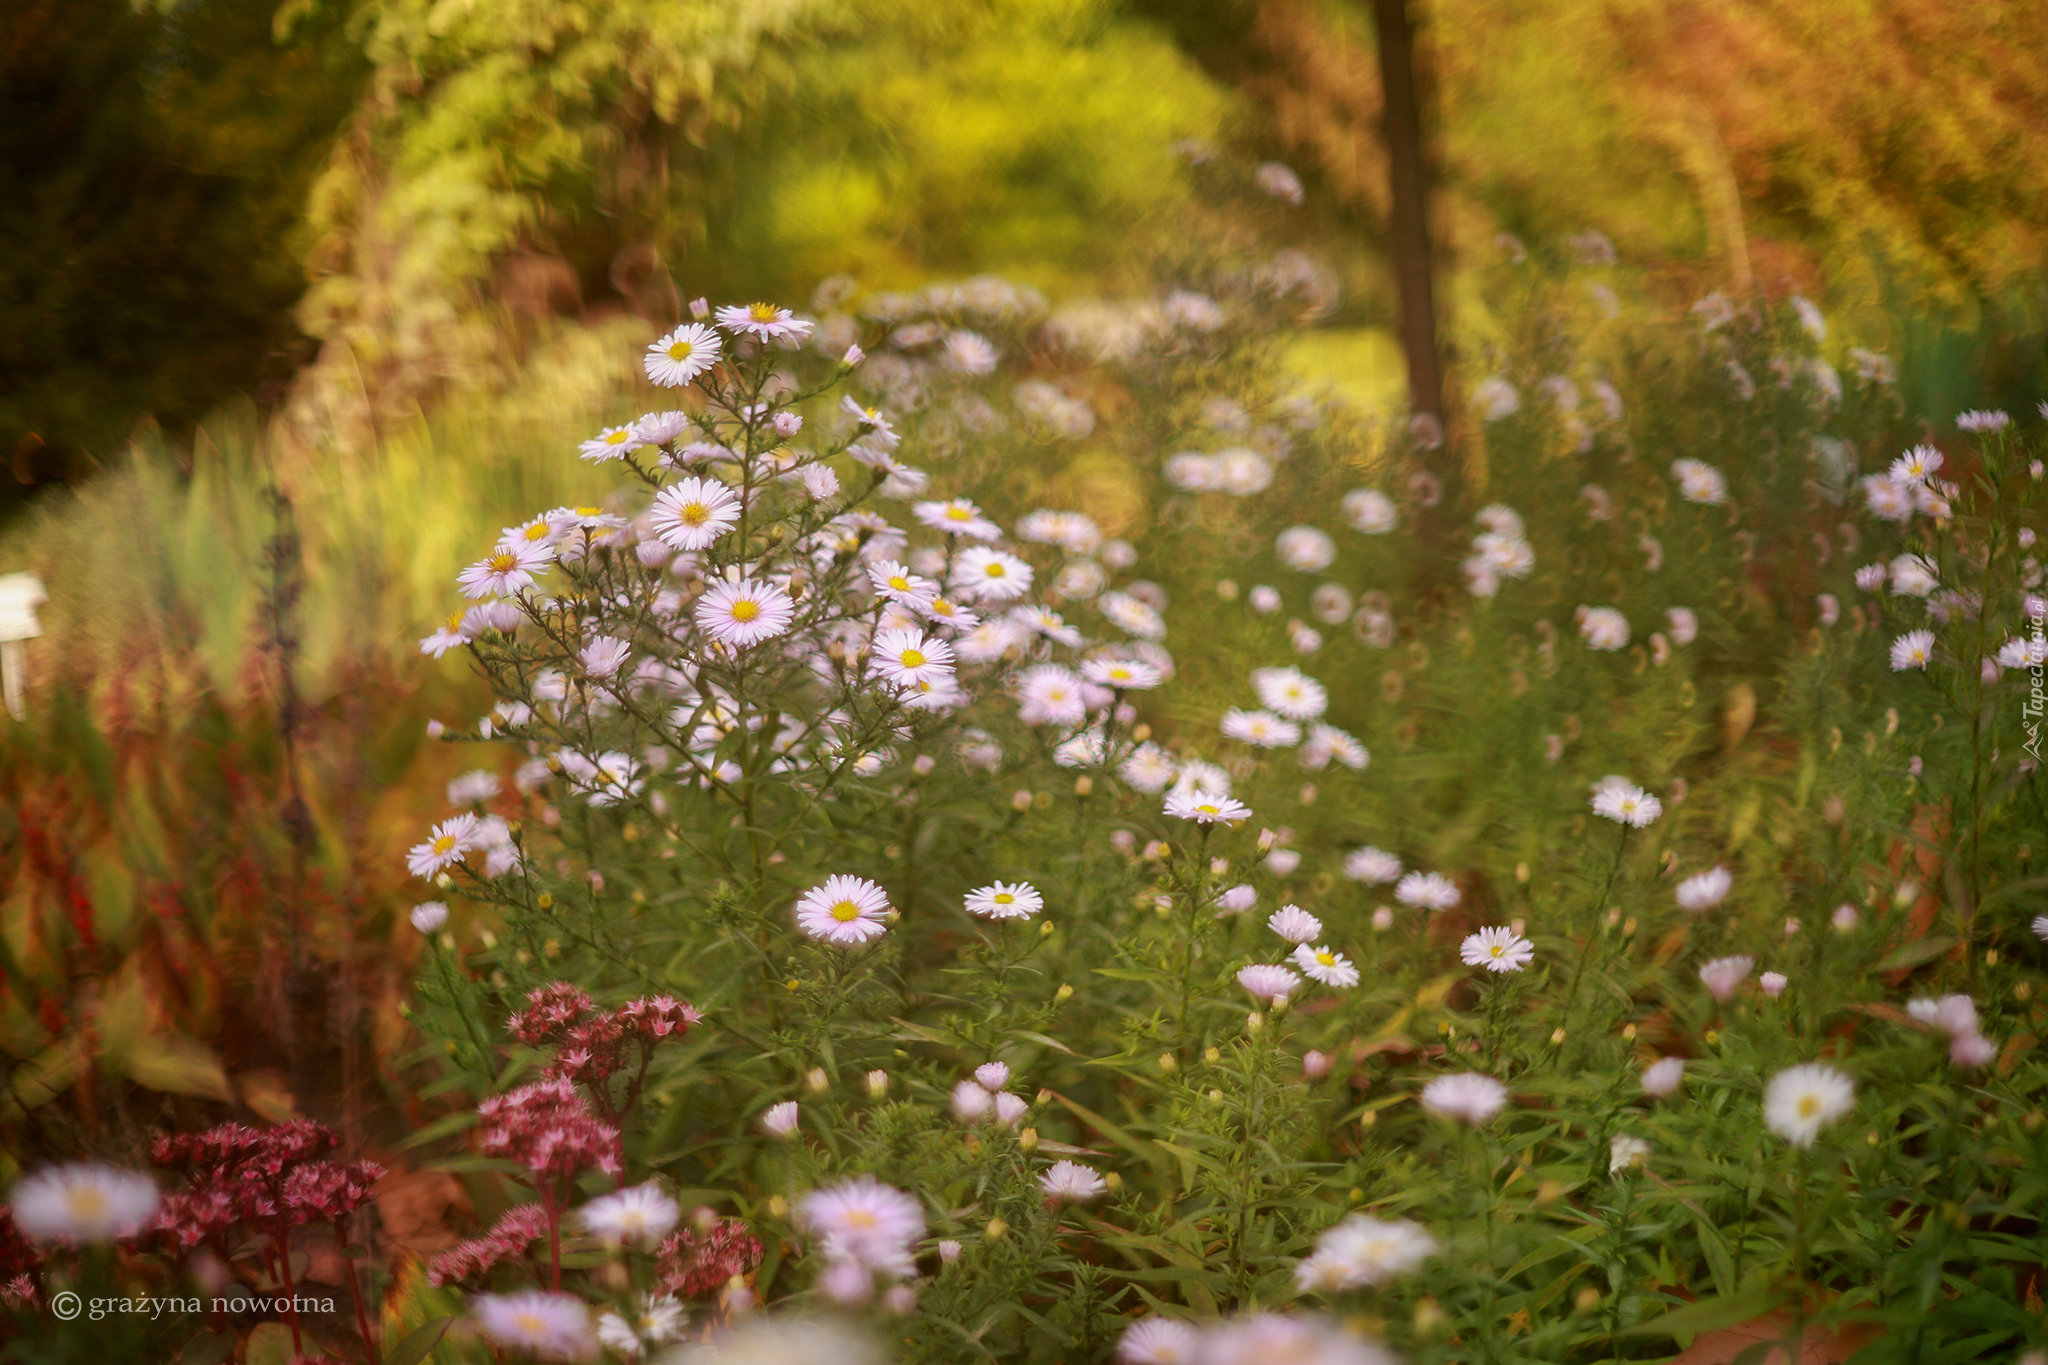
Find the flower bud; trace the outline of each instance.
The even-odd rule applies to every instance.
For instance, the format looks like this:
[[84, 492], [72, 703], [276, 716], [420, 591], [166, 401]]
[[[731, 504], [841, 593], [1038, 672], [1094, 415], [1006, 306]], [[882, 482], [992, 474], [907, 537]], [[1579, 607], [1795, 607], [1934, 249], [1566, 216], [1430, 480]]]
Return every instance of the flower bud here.
[[1248, 1034], [1256, 1036], [1262, 1032], [1266, 1022], [1264, 1015], [1256, 1010], [1247, 1014], [1246, 1027]]
[[1094, 784], [1091, 776], [1083, 775], [1076, 778], [1074, 784], [1074, 794], [1078, 797], [1087, 797], [1092, 793]]
[[1306, 1080], [1313, 1081], [1319, 1080], [1329, 1075], [1334, 1066], [1334, 1060], [1331, 1055], [1318, 1050], [1310, 1050], [1303, 1056], [1303, 1073]]
[[1039, 1142], [1039, 1136], [1035, 1127], [1026, 1127], [1019, 1133], [1018, 1144], [1020, 1150], [1028, 1154], [1035, 1151]]
[[767, 1210], [771, 1218], [779, 1221], [786, 1220], [789, 1215], [790, 1207], [786, 1198], [780, 1194], [771, 1196], [768, 1202]]
[[1173, 1053], [1165, 1052], [1160, 1055], [1158, 1064], [1162, 1072], [1170, 1075], [1175, 1073], [1178, 1068], [1178, 1063]]
[[867, 1073], [866, 1082], [867, 1093], [871, 1098], [878, 1099], [884, 1098], [889, 1091], [890, 1077], [886, 1071], [877, 1069]]
[[1063, 984], [1055, 991], [1055, 1003], [1064, 1003], [1072, 998], [1074, 994], [1074, 988], [1068, 984]]
[[952, 1239], [943, 1239], [938, 1243], [937, 1250], [943, 1263], [952, 1264], [958, 1260], [962, 1251], [962, 1245], [959, 1241]]
[[830, 1083], [826, 1072], [821, 1068], [814, 1067], [806, 1073], [804, 1083], [807, 1090], [814, 1094], [821, 1094], [828, 1090]]
[[985, 1226], [984, 1236], [987, 1241], [999, 1241], [1006, 1235], [1009, 1226], [1001, 1217], [992, 1217]]

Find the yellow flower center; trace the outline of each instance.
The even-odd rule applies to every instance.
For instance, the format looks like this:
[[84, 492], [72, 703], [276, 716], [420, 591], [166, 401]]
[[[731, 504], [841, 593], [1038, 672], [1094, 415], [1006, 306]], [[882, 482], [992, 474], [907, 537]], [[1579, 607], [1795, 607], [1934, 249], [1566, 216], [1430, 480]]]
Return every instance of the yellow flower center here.
[[831, 906], [830, 913], [833, 919], [843, 923], [853, 921], [860, 918], [860, 908], [856, 903], [850, 900], [843, 900]]
[[1004, 892], [1000, 892], [995, 894], [992, 898], [993, 903], [999, 905], [1006, 905], [1013, 904], [1016, 898], [1012, 893]]
[[1199, 804], [1194, 808], [1200, 813], [1213, 815], [1218, 813], [1220, 809], [1217, 805], [1211, 804]]
[[539, 1313], [528, 1312], [516, 1315], [514, 1322], [521, 1332], [537, 1337], [547, 1334], [549, 1330], [549, 1322]]
[[844, 1216], [845, 1223], [850, 1227], [866, 1229], [878, 1226], [878, 1221], [872, 1212], [865, 1209], [855, 1208], [846, 1212]]
[[103, 1189], [90, 1185], [76, 1185], [67, 1189], [65, 1196], [67, 1209], [76, 1220], [83, 1221], [96, 1221], [104, 1218], [109, 1211], [109, 1202]]
[[1803, 1119], [1810, 1119], [1817, 1116], [1821, 1107], [1818, 1097], [1811, 1095], [1801, 1096], [1797, 1106], [1799, 1116]]
[[511, 572], [518, 567], [518, 560], [517, 556], [507, 552], [500, 552], [491, 556], [487, 563], [492, 572], [502, 574]]
[[733, 604], [730, 615], [735, 622], [746, 623], [756, 620], [761, 614], [761, 606], [751, 599], [741, 599]]
[[888, 585], [891, 589], [899, 591], [908, 591], [911, 586], [907, 578], [901, 575], [896, 575], [888, 579]]
[[549, 529], [545, 521], [537, 521], [523, 531], [523, 538], [529, 542], [537, 542], [545, 539], [549, 533]]
[[1497, 958], [1504, 956], [1506, 951], [1506, 945], [1502, 944], [1494, 944], [1488, 949], [1490, 956]]
[[438, 856], [444, 856], [453, 851], [457, 843], [455, 836], [444, 834], [435, 838], [432, 842], [433, 853]]
[[900, 663], [907, 668], [914, 668], [921, 667], [927, 662], [926, 657], [921, 651], [914, 649], [905, 649], [900, 656]]
[[463, 613], [457, 612], [449, 616], [446, 620], [445, 625], [445, 629], [452, 631], [459, 629], [463, 619]]
[[679, 511], [678, 518], [684, 524], [695, 527], [703, 525], [709, 518], [709, 508], [701, 502], [686, 503]]
[[749, 306], [748, 313], [750, 320], [763, 323], [776, 321], [780, 311], [775, 305], [768, 303], [756, 303]]
[[1005, 577], [1007, 572], [1005, 566], [999, 562], [992, 562], [985, 567], [985, 575], [992, 578], [1000, 578]]
[[959, 521], [966, 521], [972, 519], [972, 513], [961, 507], [948, 507], [944, 514], [948, 519]]
[[671, 360], [678, 362], [686, 361], [694, 352], [695, 348], [693, 343], [687, 340], [678, 340], [670, 345], [667, 349], [667, 354]]
[[624, 427], [607, 433], [604, 438], [607, 443], [616, 445], [626, 443], [630, 438], [630, 431]]
[[1334, 966], [1336, 959], [1333, 953], [1325, 951], [1316, 953], [1315, 956], [1319, 964], [1326, 967]]
[[576, 514], [580, 517], [589, 517], [602, 515], [602, 509], [594, 506], [581, 506], [575, 509]]

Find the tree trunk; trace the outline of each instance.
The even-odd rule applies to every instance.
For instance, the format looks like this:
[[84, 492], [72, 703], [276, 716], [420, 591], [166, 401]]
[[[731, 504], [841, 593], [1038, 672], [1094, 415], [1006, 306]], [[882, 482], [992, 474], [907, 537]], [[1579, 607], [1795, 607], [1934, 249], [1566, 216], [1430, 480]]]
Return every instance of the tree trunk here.
[[1383, 92], [1382, 130], [1389, 161], [1390, 208], [1387, 221], [1389, 249], [1397, 286], [1400, 334], [1408, 371], [1411, 410], [1428, 414], [1441, 425], [1445, 419], [1443, 382], [1434, 314], [1432, 255], [1427, 209], [1428, 188], [1414, 56], [1414, 40], [1406, 0], [1373, 0]]

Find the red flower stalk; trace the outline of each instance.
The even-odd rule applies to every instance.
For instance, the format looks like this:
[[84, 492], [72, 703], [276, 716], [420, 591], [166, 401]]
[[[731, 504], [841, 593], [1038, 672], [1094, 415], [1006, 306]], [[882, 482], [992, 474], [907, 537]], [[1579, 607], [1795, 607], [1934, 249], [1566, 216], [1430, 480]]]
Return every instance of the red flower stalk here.
[[722, 1218], [704, 1232], [683, 1228], [662, 1242], [657, 1252], [656, 1282], [664, 1291], [686, 1298], [708, 1298], [719, 1292], [734, 1276], [745, 1276], [760, 1265], [764, 1247], [742, 1219]]
[[533, 1242], [548, 1232], [548, 1220], [544, 1207], [538, 1203], [519, 1205], [509, 1210], [481, 1237], [466, 1240], [435, 1257], [428, 1268], [429, 1283], [438, 1287], [452, 1282], [478, 1278], [498, 1265], [524, 1256]]

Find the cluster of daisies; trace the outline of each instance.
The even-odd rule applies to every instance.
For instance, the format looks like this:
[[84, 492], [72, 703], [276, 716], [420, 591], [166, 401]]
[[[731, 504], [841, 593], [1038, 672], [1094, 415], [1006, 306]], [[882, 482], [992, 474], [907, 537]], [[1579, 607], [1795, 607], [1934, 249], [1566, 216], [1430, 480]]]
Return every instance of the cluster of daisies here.
[[1260, 704], [1257, 709], [1229, 708], [1220, 721], [1221, 735], [1256, 749], [1297, 748], [1297, 760], [1305, 770], [1320, 771], [1334, 761], [1351, 770], [1363, 770], [1370, 761], [1370, 753], [1356, 737], [1322, 720], [1328, 708], [1328, 691], [1322, 684], [1293, 666], [1256, 668], [1249, 677]]
[[[1127, 759], [1137, 714], [1127, 699], [1170, 678], [1162, 589], [1140, 581], [1112, 586], [1137, 555], [1081, 513], [1043, 508], [1019, 519], [1014, 541], [970, 499], [922, 497], [927, 476], [897, 459], [902, 440], [887, 414], [847, 394], [830, 417], [836, 432], [816, 450], [795, 447], [806, 420], [787, 403], [757, 397], [795, 392], [773, 368], [776, 352], [816, 341], [816, 325], [768, 304], [709, 309], [698, 300], [691, 321], [653, 343], [643, 361], [649, 380], [667, 387], [693, 386], [700, 407], [651, 413], [583, 443], [584, 459], [628, 465], [653, 494], [637, 513], [592, 507], [558, 509], [506, 530], [491, 554], [459, 575], [473, 604], [421, 643], [433, 656], [470, 646], [487, 666], [519, 679], [519, 695], [502, 698], [475, 731], [524, 741], [530, 756], [515, 776], [522, 794], [554, 781], [595, 807], [641, 798], [664, 814], [663, 783], [726, 790], [765, 771], [813, 783], [840, 771], [869, 777], [891, 765], [924, 716], [956, 712], [976, 699], [961, 671], [1007, 679], [1021, 719], [1051, 731], [1057, 761], [1080, 768]], [[494, 877], [521, 865], [506, 821], [477, 808], [436, 825], [408, 859], [414, 875], [437, 879], [482, 851], [471, 871]], [[1001, 748], [977, 731], [957, 748], [963, 760], [993, 769]], [[971, 334], [945, 340], [963, 375], [986, 370]], [[911, 531], [861, 504], [871, 497], [909, 501]], [[1032, 594], [1089, 606], [1091, 619], [1071, 622]], [[838, 372], [844, 377], [867, 358], [848, 340]], [[753, 735], [772, 712], [779, 728], [763, 742]], [[569, 580], [549, 593], [550, 574]]]
[[1236, 975], [1237, 983], [1261, 1006], [1282, 1007], [1303, 985], [1303, 976], [1331, 989], [1348, 989], [1357, 986], [1361, 976], [1356, 966], [1341, 953], [1319, 940], [1324, 938], [1323, 925], [1317, 917], [1292, 904], [1286, 904], [1268, 918], [1267, 927], [1284, 942], [1293, 946], [1287, 958], [1294, 965], [1255, 963], [1243, 967]]

